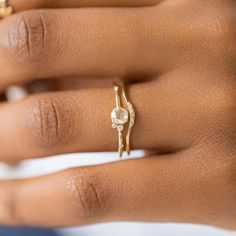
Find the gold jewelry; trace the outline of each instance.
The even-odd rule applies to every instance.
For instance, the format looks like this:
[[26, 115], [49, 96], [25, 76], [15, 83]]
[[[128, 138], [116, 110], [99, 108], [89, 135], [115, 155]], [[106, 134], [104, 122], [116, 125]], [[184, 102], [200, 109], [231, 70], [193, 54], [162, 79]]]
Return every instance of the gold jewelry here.
[[[112, 123], [112, 127], [117, 129], [118, 133], [118, 141], [119, 139], [118, 148], [118, 152], [121, 158], [124, 151], [124, 147], [127, 152], [129, 156], [130, 155], [131, 147], [130, 140], [133, 127], [135, 124], [135, 116], [136, 118], [135, 110], [131, 102], [128, 100], [124, 86], [119, 86], [118, 84], [114, 84], [113, 88], [115, 92], [116, 96], [116, 108], [112, 111], [111, 115]], [[126, 123], [128, 123], [128, 127], [125, 140], [126, 143], [124, 145], [123, 133], [124, 127]], [[128, 110], [122, 107], [122, 101], [124, 101], [125, 105]]]
[[121, 96], [120, 92], [121, 89], [119, 85], [115, 84], [114, 85], [113, 90], [114, 88], [116, 98], [115, 99], [116, 108], [112, 111], [111, 115], [112, 123], [112, 127], [117, 129], [118, 133], [118, 152], [120, 156], [121, 157], [122, 157], [124, 149], [123, 136], [124, 125], [128, 122], [129, 118], [129, 116], [128, 111], [124, 108], [122, 107], [121, 100]]
[[7, 0], [0, 0], [0, 19], [3, 18], [4, 18], [11, 15], [13, 12], [13, 8], [9, 5], [9, 1]]
[[128, 154], [129, 155], [130, 155], [131, 149], [130, 139], [133, 127], [135, 124], [135, 119], [136, 117], [135, 110], [132, 104], [128, 99], [126, 93], [125, 88], [123, 85], [122, 91], [122, 95], [123, 97], [129, 112], [129, 123], [128, 130], [126, 136], [126, 150]]

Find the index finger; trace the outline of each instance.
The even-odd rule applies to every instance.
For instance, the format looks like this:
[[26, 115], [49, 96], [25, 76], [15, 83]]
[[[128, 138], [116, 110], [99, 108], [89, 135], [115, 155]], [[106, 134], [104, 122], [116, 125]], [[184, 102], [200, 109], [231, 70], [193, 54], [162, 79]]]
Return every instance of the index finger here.
[[[0, 23], [0, 56], [1, 70], [0, 89], [3, 89], [13, 84], [18, 84], [38, 79], [50, 78], [81, 77], [90, 78], [135, 76], [144, 77], [155, 75], [164, 70], [172, 64], [166, 51], [169, 45], [169, 37], [166, 37], [166, 32], [161, 25], [153, 24], [152, 28], [156, 27], [159, 31], [157, 40], [155, 34], [150, 34], [149, 24], [141, 19], [153, 20], [150, 14], [155, 16], [155, 9], [131, 8], [122, 9], [120, 8], [114, 8], [110, 9], [106, 8], [85, 8], [83, 9], [31, 10], [11, 16]], [[162, 18], [165, 16], [157, 16]]]

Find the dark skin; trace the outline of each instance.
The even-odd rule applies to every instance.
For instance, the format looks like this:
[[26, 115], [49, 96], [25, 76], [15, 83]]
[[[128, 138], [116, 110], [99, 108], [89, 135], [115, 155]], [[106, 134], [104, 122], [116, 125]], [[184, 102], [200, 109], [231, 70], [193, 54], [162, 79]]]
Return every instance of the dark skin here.
[[[114, 94], [111, 83], [117, 78], [124, 78], [130, 83], [129, 94], [137, 113], [137, 120], [132, 137], [133, 149], [144, 149], [153, 152], [144, 159], [120, 162], [93, 167], [75, 168], [47, 176], [25, 180], [4, 181], [0, 183], [0, 223], [6, 224], [31, 225], [54, 227], [74, 226], [93, 223], [115, 221], [181, 222], [206, 224], [236, 230], [236, 79], [236, 27], [236, 5], [234, 0], [168, 0], [158, 1], [138, 0], [44, 1], [35, 1], [11, 0], [18, 13], [0, 22], [0, 59], [1, 71], [0, 88], [3, 90], [11, 84], [20, 84], [39, 79], [58, 78], [65, 81], [61, 91], [45, 93], [31, 96], [17, 103], [1, 103], [0, 108], [0, 156], [2, 161], [9, 162], [73, 152], [96, 151], [114, 151], [117, 147], [116, 132], [111, 128], [110, 113], [114, 107]], [[87, 88], [70, 89], [68, 77], [79, 78], [93, 78]], [[37, 8], [54, 8], [50, 10], [32, 9]], [[139, 79], [139, 83], [131, 84], [135, 79]], [[106, 83], [101, 82], [106, 78]]]

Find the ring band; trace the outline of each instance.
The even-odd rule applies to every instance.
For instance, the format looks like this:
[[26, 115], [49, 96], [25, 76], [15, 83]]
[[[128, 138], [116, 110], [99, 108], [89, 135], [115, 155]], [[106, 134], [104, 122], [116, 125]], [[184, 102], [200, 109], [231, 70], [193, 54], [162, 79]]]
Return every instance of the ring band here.
[[[118, 152], [120, 157], [122, 157], [125, 148], [126, 152], [127, 151], [128, 155], [130, 155], [131, 146], [130, 144], [130, 140], [132, 129], [135, 124], [135, 111], [133, 106], [130, 101], [128, 101], [126, 93], [124, 86], [119, 86], [118, 84], [114, 84], [113, 88], [115, 92], [115, 94], [116, 108], [111, 112], [112, 126], [113, 128], [117, 129], [118, 133]], [[128, 123], [128, 127], [125, 140], [127, 142], [124, 144], [123, 132], [125, 128], [125, 123]], [[123, 101], [124, 101], [126, 109], [123, 106], [122, 100]]]
[[136, 116], [134, 107], [130, 101], [128, 100], [125, 89], [127, 88], [123, 87], [122, 90], [122, 95], [126, 104], [127, 108], [128, 108], [129, 116], [129, 123], [128, 130], [126, 136], [126, 150], [128, 154], [129, 155], [130, 155], [131, 149], [131, 144], [130, 140], [133, 127], [135, 124], [135, 120]]
[[121, 89], [119, 85], [116, 84], [115, 83], [113, 88], [115, 92], [115, 100], [116, 108], [112, 111], [111, 115], [112, 123], [112, 127], [117, 129], [118, 133], [118, 152], [120, 157], [122, 157], [124, 149], [125, 144], [124, 146], [123, 135], [124, 125], [128, 122], [129, 118], [128, 111], [124, 108], [122, 107], [121, 98]]
[[9, 5], [9, 1], [7, 0], [0, 0], [0, 19], [3, 18], [5, 18], [9, 16], [13, 13], [13, 8]]

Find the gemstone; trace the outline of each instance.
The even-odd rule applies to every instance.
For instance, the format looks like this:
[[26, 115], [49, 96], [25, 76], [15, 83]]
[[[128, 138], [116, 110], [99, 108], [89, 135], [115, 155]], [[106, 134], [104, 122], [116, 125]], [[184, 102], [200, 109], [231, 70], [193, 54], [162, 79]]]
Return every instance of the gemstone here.
[[116, 108], [112, 111], [111, 116], [112, 121], [114, 124], [121, 125], [127, 123], [129, 118], [128, 112], [123, 108]]

